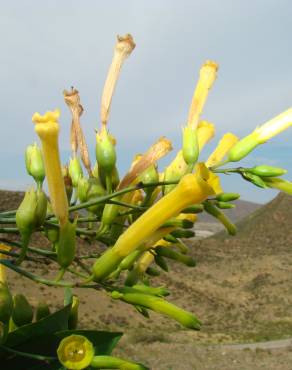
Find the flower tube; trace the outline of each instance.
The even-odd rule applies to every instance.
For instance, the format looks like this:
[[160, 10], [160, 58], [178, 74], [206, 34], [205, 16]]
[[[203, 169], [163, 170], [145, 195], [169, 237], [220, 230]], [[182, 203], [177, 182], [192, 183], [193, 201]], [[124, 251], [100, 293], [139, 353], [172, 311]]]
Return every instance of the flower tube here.
[[261, 126], [257, 127], [252, 133], [245, 137], [236, 144], [232, 148], [229, 152], [228, 157], [228, 161], [233, 162], [239, 161], [246, 156], [259, 145], [264, 143], [274, 136], [292, 126], [292, 107]]
[[41, 140], [45, 166], [51, 204], [55, 215], [59, 219], [61, 226], [67, 222], [68, 214], [68, 204], [61, 167], [58, 144], [59, 126], [58, 121], [57, 121], [60, 115], [59, 109], [54, 111], [48, 111], [42, 116], [38, 113], [33, 114], [32, 120], [35, 124], [35, 130]]
[[211, 167], [214, 166], [220, 162], [235, 144], [239, 141], [238, 137], [231, 133], [226, 133], [222, 138], [216, 148], [211, 154], [205, 163], [207, 167]]
[[196, 128], [198, 124], [200, 116], [204, 107], [209, 91], [213, 85], [215, 80], [217, 76], [218, 64], [213, 61], [206, 61], [201, 68], [200, 71], [199, 81], [198, 82], [193, 96], [188, 118], [188, 123], [192, 128]]
[[128, 255], [140, 245], [168, 219], [179, 214], [181, 210], [192, 204], [200, 203], [206, 199], [211, 195], [215, 193], [212, 187], [208, 182], [209, 174], [210, 173], [204, 165], [200, 165], [196, 174], [189, 174], [184, 176], [174, 190], [169, 193], [161, 199], [135, 221], [119, 238], [114, 246], [105, 252], [101, 257], [96, 260], [93, 269], [94, 280], [99, 281], [103, 279], [115, 270], [124, 257]]

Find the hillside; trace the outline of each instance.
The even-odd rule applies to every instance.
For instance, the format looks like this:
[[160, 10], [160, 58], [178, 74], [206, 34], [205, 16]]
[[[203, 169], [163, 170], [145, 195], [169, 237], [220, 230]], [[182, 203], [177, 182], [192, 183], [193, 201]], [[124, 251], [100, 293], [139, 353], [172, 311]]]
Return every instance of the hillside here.
[[[89, 293], [83, 290], [77, 291], [81, 298], [80, 321], [81, 326], [103, 328], [107, 325], [113, 330], [121, 330], [126, 333], [116, 354], [150, 364], [154, 370], [178, 369], [182, 370], [205, 369], [227, 370], [246, 369], [283, 369], [288, 370], [292, 357], [291, 351], [279, 351], [279, 357], [271, 356], [269, 352], [254, 353], [245, 351], [240, 354], [214, 347], [211, 351], [205, 344], [263, 341], [291, 337], [292, 327], [292, 202], [292, 198], [280, 193], [275, 199], [238, 223], [238, 235], [230, 238], [225, 231], [207, 239], [189, 243], [191, 253], [198, 263], [194, 269], [177, 264], [170, 264], [170, 272], [161, 274], [160, 278], [153, 281], [154, 286], [167, 285], [172, 293], [169, 300], [195, 313], [203, 322], [202, 330], [198, 332], [189, 331], [182, 328], [174, 322], [160, 315], [151, 313], [151, 318], [147, 320], [126, 304], [111, 300], [104, 292]], [[52, 303], [52, 307], [62, 305], [63, 291], [39, 286], [11, 273], [9, 275], [10, 284], [14, 292], [25, 292], [34, 304], [41, 297]], [[38, 274], [54, 277], [57, 271], [52, 264], [34, 271]]]

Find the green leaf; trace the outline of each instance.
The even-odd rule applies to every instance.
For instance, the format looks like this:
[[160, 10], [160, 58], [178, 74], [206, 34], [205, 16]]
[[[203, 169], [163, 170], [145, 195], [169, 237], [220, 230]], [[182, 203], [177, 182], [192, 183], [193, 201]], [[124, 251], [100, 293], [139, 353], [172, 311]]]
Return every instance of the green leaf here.
[[68, 319], [70, 312], [71, 308], [71, 304], [70, 304], [44, 318], [37, 322], [31, 324], [25, 325], [12, 332], [8, 334], [5, 346], [10, 347], [14, 347], [26, 342], [32, 338], [44, 335], [49, 335], [59, 331], [68, 329]]

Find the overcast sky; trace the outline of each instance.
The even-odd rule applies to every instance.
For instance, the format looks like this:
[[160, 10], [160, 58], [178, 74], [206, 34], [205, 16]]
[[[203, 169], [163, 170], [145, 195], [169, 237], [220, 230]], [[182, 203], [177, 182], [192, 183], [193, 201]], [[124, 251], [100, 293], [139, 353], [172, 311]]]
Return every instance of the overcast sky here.
[[[179, 148], [181, 137], [181, 128], [186, 120], [189, 106], [201, 64], [208, 59], [216, 60], [220, 66], [218, 78], [210, 95], [203, 117], [216, 124], [217, 133], [213, 144], [202, 154], [204, 159], [224, 132], [230, 131], [242, 137], [248, 134], [253, 128], [292, 106], [292, 65], [291, 32], [292, 2], [288, 0], [250, 0], [246, 1], [228, 0], [182, 0], [178, 1], [164, 0], [52, 1], [0, 0], [0, 55], [1, 141], [0, 188], [25, 189], [31, 182], [24, 169], [23, 154], [26, 146], [36, 140], [31, 119], [35, 111], [42, 113], [57, 107], [61, 109], [61, 148], [64, 161], [68, 159], [70, 117], [67, 107], [63, 101], [62, 91], [73, 86], [79, 90], [84, 110], [82, 122], [93, 160], [95, 139], [94, 130], [99, 124], [100, 99], [104, 81], [112, 56], [117, 34], [131, 33], [137, 45], [130, 58], [126, 61], [114, 96], [108, 129], [117, 137], [118, 162], [122, 173], [126, 171], [135, 153], [144, 151], [163, 134], [173, 141], [175, 149]], [[286, 167], [292, 175], [292, 129], [254, 151], [247, 165], [263, 163]], [[227, 190], [241, 191], [243, 199], [265, 202], [275, 195], [275, 191], [256, 189], [235, 176], [228, 177], [229, 182], [224, 181]]]

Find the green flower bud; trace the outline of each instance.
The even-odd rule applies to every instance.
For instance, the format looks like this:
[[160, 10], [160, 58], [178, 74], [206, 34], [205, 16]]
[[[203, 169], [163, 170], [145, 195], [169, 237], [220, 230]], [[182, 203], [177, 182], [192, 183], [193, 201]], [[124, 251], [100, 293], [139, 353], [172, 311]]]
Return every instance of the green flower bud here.
[[175, 243], [173, 244], [179, 243], [178, 239], [172, 235], [170, 234], [169, 234], [164, 237], [163, 238], [164, 240], [169, 242], [171, 243]]
[[267, 165], [259, 165], [261, 166], [256, 166], [250, 169], [246, 169], [247, 171], [248, 172], [261, 177], [272, 177], [281, 176], [287, 173], [287, 170], [280, 168]]
[[115, 293], [115, 290], [112, 294], [112, 298], [116, 299], [120, 299], [127, 303], [141, 306], [152, 310], [156, 312], [164, 314], [174, 319], [187, 328], [199, 330], [200, 326], [200, 321], [192, 314], [159, 297], [151, 295], [140, 293], [126, 293], [122, 294], [119, 292]]
[[74, 187], [76, 188], [78, 185], [79, 178], [83, 176], [83, 173], [81, 165], [78, 157], [74, 157], [76, 158], [70, 159], [69, 168], [69, 172], [73, 186]]
[[223, 224], [230, 235], [235, 235], [236, 233], [236, 226], [233, 224], [231, 222], [226, 215], [213, 205], [211, 202], [206, 201], [202, 204], [204, 204], [204, 207], [205, 211], [217, 219]]
[[160, 274], [160, 272], [156, 269], [152, 267], [148, 267], [146, 271], [147, 274], [151, 276], [159, 276]]
[[13, 311], [13, 299], [9, 289], [7, 283], [3, 282], [0, 282], [0, 322], [5, 323], [3, 324], [8, 323]]
[[46, 195], [43, 191], [44, 190], [37, 190], [37, 203], [35, 213], [35, 227], [39, 227], [43, 225], [46, 218], [47, 211], [47, 207], [48, 201]]
[[[157, 169], [157, 165], [154, 164], [149, 167], [143, 172], [139, 175], [138, 180], [142, 182], [147, 185], [147, 184], [154, 183], [159, 181], [159, 175]], [[151, 194], [155, 188], [156, 187], [147, 187], [149, 188], [144, 188], [144, 190], [146, 194], [149, 193]]]
[[25, 159], [26, 169], [29, 175], [33, 177], [36, 182], [41, 185], [43, 183], [45, 176], [45, 169], [41, 150], [37, 145], [35, 142], [34, 144], [27, 147], [25, 154]]
[[31, 306], [24, 295], [22, 294], [17, 294], [13, 297], [14, 305], [12, 316], [13, 321], [18, 327], [31, 323], [33, 318], [33, 310]]
[[34, 189], [32, 188], [28, 190], [27, 190], [25, 194], [24, 198], [19, 207], [16, 213], [16, 223], [19, 230], [22, 235], [26, 235], [31, 234], [34, 228], [35, 224], [35, 216], [37, 205], [37, 195]]
[[217, 207], [220, 209], [230, 209], [235, 208], [235, 205], [233, 204], [227, 203], [229, 202], [223, 202], [219, 201], [214, 204], [216, 204], [216, 208]]
[[193, 205], [188, 207], [183, 210], [182, 209], [182, 213], [184, 213], [189, 214], [187, 213], [195, 214], [203, 212], [204, 208], [203, 205], [199, 204], [195, 204], [197, 205]]
[[240, 198], [240, 194], [236, 193], [222, 193], [218, 195], [217, 194], [216, 198], [218, 201], [227, 202], [236, 200]]
[[[78, 197], [80, 201], [81, 202], [85, 202], [95, 198], [101, 197], [101, 196], [105, 195], [105, 190], [100, 183], [98, 179], [94, 178], [86, 178], [82, 177], [79, 179], [78, 186]], [[104, 206], [103, 204], [97, 204], [99, 205], [92, 206], [88, 208], [89, 211], [97, 215], [99, 215], [101, 212]]]
[[172, 230], [171, 235], [174, 236], [176, 238], [191, 238], [195, 236], [195, 232], [191, 230], [179, 229], [177, 229], [173, 231]]
[[133, 285], [132, 288], [142, 293], [158, 296], [167, 296], [170, 294], [169, 290], [163, 287], [153, 287], [145, 285], [139, 284], [135, 284], [137, 285]]
[[172, 226], [176, 227], [180, 227], [185, 229], [189, 229], [193, 227], [194, 223], [192, 221], [185, 219], [179, 219], [173, 218], [165, 222], [162, 226], [163, 227], [168, 227]]
[[245, 157], [260, 144], [257, 140], [256, 137], [252, 134], [250, 134], [235, 144], [228, 153], [227, 157], [229, 162], [235, 162], [239, 161]]
[[262, 178], [258, 176], [248, 172], [241, 172], [241, 176], [246, 180], [252, 183], [256, 186], [261, 188], [265, 188], [267, 187], [265, 183]]
[[154, 258], [156, 265], [160, 267], [163, 270], [167, 272], [169, 271], [168, 265], [167, 264], [163, 257], [159, 256], [160, 255], [155, 255]]
[[71, 309], [68, 320], [68, 328], [69, 330], [76, 329], [78, 324], [78, 313], [79, 303], [79, 299], [78, 297], [74, 295], [73, 298]]
[[166, 247], [156, 247], [155, 250], [158, 255], [161, 256], [180, 262], [186, 265], [186, 266], [193, 267], [196, 265], [196, 261], [191, 257], [177, 252], [170, 248]]
[[197, 136], [197, 129], [193, 129], [192, 127], [188, 126], [184, 128], [183, 129], [183, 147], [182, 149], [183, 157], [185, 161], [188, 165], [193, 165], [197, 162], [199, 155], [199, 148]]
[[60, 227], [59, 236], [58, 246], [57, 251], [57, 260], [59, 265], [63, 268], [67, 268], [71, 264], [74, 259], [76, 252], [76, 231], [77, 219], [72, 223], [68, 219], [67, 223]]
[[112, 139], [106, 130], [105, 128], [101, 133], [97, 133], [96, 138], [96, 159], [98, 164], [99, 170], [103, 170], [106, 174], [111, 174], [115, 166], [116, 162], [116, 153], [114, 144]]
[[101, 369], [112, 369], [133, 370], [149, 370], [149, 369], [141, 364], [137, 363], [130, 362], [126, 360], [120, 358], [109, 356], [104, 356], [98, 355], [100, 356], [94, 356], [91, 362], [91, 367]]
[[50, 310], [48, 304], [44, 302], [39, 302], [37, 307], [36, 310], [36, 321], [39, 321], [44, 318], [50, 315]]

